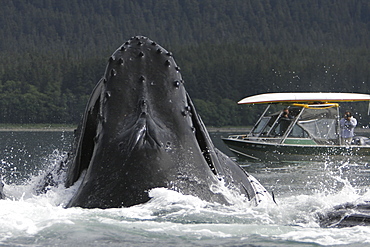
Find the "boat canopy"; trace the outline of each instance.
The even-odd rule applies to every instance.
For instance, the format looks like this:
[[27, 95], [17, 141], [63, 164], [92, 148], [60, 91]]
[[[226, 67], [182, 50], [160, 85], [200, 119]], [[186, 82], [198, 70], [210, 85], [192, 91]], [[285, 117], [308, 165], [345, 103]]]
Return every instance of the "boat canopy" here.
[[317, 103], [340, 102], [345, 102], [366, 101], [370, 101], [370, 94], [350, 93], [332, 93], [310, 92], [304, 92], [306, 93], [298, 92], [290, 92], [288, 93], [268, 93], [251, 96], [245, 98], [239, 101], [238, 104], [251, 104], [274, 103]]

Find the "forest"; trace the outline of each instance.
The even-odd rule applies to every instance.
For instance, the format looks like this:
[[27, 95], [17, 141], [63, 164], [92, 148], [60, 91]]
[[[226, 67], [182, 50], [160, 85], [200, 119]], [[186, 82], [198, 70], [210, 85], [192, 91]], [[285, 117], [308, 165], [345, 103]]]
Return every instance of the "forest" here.
[[[240, 106], [235, 103], [244, 97], [264, 92], [348, 92], [369, 93], [370, 71], [370, 1], [366, 0], [257, 0], [62, 0], [0, 0], [0, 38], [0, 123], [11, 124], [46, 123], [78, 124], [92, 89], [104, 73], [108, 58], [124, 42], [134, 35], [145, 35], [173, 53], [185, 82], [185, 86], [193, 100], [198, 111], [207, 126], [243, 126], [252, 124], [258, 116], [259, 106]], [[353, 110], [361, 125], [368, 125], [370, 118], [367, 114], [368, 104], [356, 104]]]

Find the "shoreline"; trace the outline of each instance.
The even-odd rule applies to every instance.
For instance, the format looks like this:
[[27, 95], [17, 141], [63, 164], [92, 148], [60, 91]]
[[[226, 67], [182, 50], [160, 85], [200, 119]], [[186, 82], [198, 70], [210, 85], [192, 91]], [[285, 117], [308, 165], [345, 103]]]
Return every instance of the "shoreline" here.
[[[9, 126], [3, 126], [5, 127], [0, 127], [0, 132], [72, 132], [78, 127], [52, 127], [54, 126], [47, 127], [43, 127], [13, 126], [15, 127]], [[250, 129], [250, 127], [206, 127], [207, 131], [210, 132], [223, 132], [221, 133], [230, 132], [248, 132]]]
[[[64, 126], [59, 127], [55, 127], [51, 126], [47, 127], [38, 127], [18, 126], [3, 126], [5, 127], [0, 127], [0, 132], [73, 132], [77, 127]], [[207, 131], [209, 132], [230, 133], [240, 133], [244, 132], [247, 133], [251, 130], [250, 126], [241, 127], [243, 126], [239, 127], [206, 127]], [[370, 133], [370, 128], [357, 128], [356, 127], [355, 132], [359, 133]]]
[[0, 132], [72, 132], [77, 128], [21, 128], [19, 127], [11, 128], [7, 127], [9, 128], [0, 128]]

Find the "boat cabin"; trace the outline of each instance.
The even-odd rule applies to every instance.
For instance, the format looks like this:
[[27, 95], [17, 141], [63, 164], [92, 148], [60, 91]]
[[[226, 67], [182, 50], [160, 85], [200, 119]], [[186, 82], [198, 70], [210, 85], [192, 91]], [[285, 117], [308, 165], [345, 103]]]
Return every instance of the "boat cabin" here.
[[244, 137], [247, 139], [257, 139], [275, 143], [286, 144], [323, 145], [340, 145], [339, 130], [339, 105], [335, 103], [327, 103], [325, 104], [293, 104], [284, 108], [283, 110], [271, 114], [267, 113], [271, 105], [268, 105], [266, 109], [247, 136]]

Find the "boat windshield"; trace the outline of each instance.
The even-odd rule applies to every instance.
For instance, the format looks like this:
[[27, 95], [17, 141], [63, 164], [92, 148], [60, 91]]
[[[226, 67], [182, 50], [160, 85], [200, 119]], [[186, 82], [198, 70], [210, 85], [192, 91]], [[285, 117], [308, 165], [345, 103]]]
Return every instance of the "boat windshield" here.
[[288, 136], [288, 137], [301, 138], [308, 138], [309, 136], [308, 132], [302, 128], [302, 127], [298, 125], [294, 125], [294, 126]]
[[306, 131], [307, 131], [311, 138], [320, 143], [325, 143], [336, 144], [339, 140], [337, 131], [338, 129], [338, 121], [337, 108], [333, 107], [325, 109], [305, 109], [296, 125], [302, 127]]
[[283, 111], [273, 113], [264, 115], [252, 130], [249, 136], [260, 137], [285, 138], [287, 137], [302, 138], [310, 138], [321, 144], [337, 144], [339, 141], [337, 130], [338, 130], [338, 112], [337, 107], [322, 108], [313, 106], [307, 107], [299, 107], [293, 106], [289, 108], [291, 116], [287, 118], [282, 117]]
[[261, 133], [265, 128], [269, 121], [270, 121], [271, 117], [263, 117], [260, 122], [256, 125], [252, 132], [253, 135], [257, 135]]
[[[290, 110], [289, 117], [282, 117], [284, 111], [280, 111], [264, 115], [252, 130], [251, 135], [257, 137], [271, 137], [278, 138], [284, 136], [285, 132], [288, 130], [290, 125], [296, 121], [293, 120], [297, 117], [301, 110], [301, 107], [292, 107], [288, 109]], [[302, 129], [298, 127], [295, 128], [295, 132], [306, 132]], [[308, 134], [302, 133], [300, 136]]]

